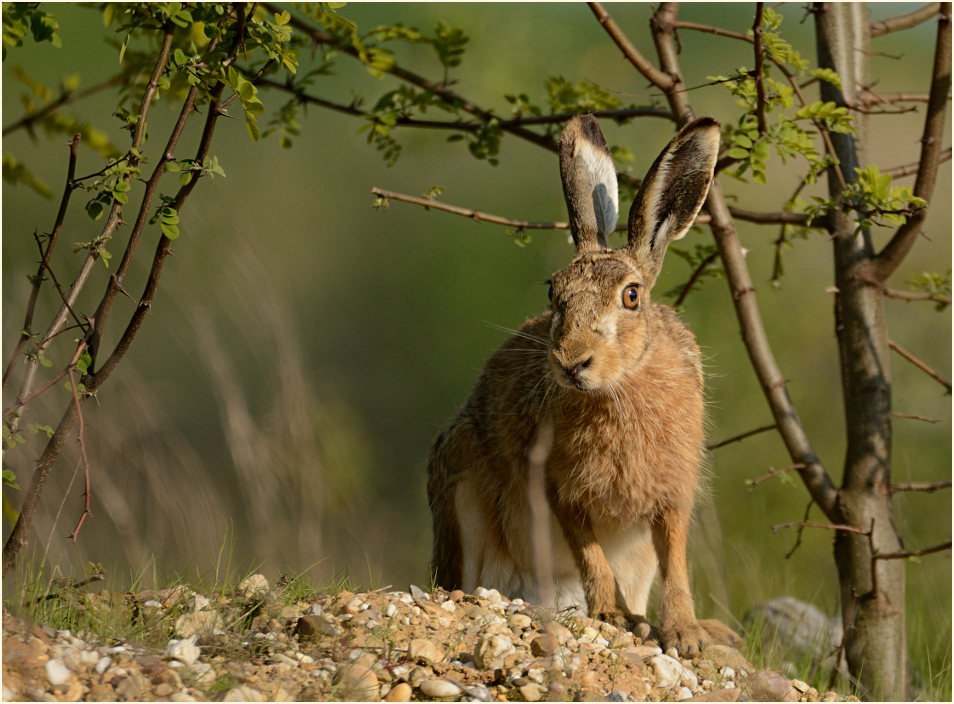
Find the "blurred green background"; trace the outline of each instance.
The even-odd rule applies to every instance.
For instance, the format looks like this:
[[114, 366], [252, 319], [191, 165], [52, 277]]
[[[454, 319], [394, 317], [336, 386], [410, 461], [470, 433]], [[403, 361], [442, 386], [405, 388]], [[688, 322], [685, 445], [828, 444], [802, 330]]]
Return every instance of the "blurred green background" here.
[[[506, 136], [496, 168], [477, 161], [440, 131], [399, 129], [402, 157], [389, 169], [351, 117], [310, 107], [293, 150], [282, 150], [274, 138], [252, 143], [241, 119], [220, 121], [213, 148], [228, 177], [202, 181], [182, 213], [182, 230], [151, 313], [124, 364], [87, 412], [93, 512], [75, 546], [65, 539], [82, 510], [82, 478], [75, 448], [69, 447], [51, 475], [32, 547], [34, 557], [67, 574], [94, 560], [114, 574], [150, 579], [208, 571], [226, 550], [238, 568], [307, 574], [316, 581], [344, 575], [368, 586], [427, 584], [430, 531], [424, 484], [428, 444], [466, 397], [483, 361], [506, 337], [496, 326], [514, 327], [546, 305], [546, 278], [573, 255], [564, 233], [539, 232], [522, 248], [502, 228], [397, 202], [374, 210], [371, 186], [417, 195], [440, 184], [445, 202], [526, 220], [565, 220], [556, 155]], [[789, 560], [796, 533], [771, 526], [801, 519], [809, 497], [798, 482], [771, 480], [749, 489], [745, 481], [791, 463], [777, 435], [768, 432], [714, 452], [695, 532], [694, 578], [700, 613], [732, 621], [758, 600], [789, 594], [838, 611], [831, 534], [810, 530]], [[471, 39], [453, 88], [473, 101], [507, 115], [506, 94], [525, 92], [540, 102], [546, 76], [593, 81], [633, 102], [648, 103], [650, 92], [583, 4], [357, 3], [338, 11], [362, 28], [399, 22], [429, 30], [439, 19], [464, 29]], [[838, 483], [844, 446], [833, 316], [831, 246], [817, 233], [787, 252], [781, 289], [769, 285], [777, 228], [738, 223], [776, 355], [810, 437]], [[706, 353], [711, 441], [719, 440], [772, 422], [744, 351], [725, 281], [711, 279], [686, 302], [683, 314]], [[10, 52], [3, 65], [3, 125], [18, 119], [23, 85], [11, 76], [15, 65], [54, 89], [64, 74], [79, 74], [85, 87], [115, 72], [118, 51], [106, 44], [98, 11], [56, 4], [63, 49], [32, 43]], [[935, 481], [951, 477], [950, 399], [938, 384], [897, 356], [893, 360], [895, 410], [937, 419], [936, 424], [900, 419], [895, 424], [894, 481]], [[32, 232], [51, 228], [57, 202], [3, 183], [3, 363], [15, 343], [37, 257]], [[950, 652], [951, 564], [948, 552], [908, 566], [911, 644]], [[927, 92], [936, 29], [932, 22], [876, 40], [871, 65], [878, 93]], [[887, 300], [889, 336], [949, 379], [951, 370], [951, 317], [927, 304]], [[944, 164], [924, 235], [891, 284], [900, 289], [912, 274], [951, 268], [950, 167]], [[681, 62], [690, 87], [752, 63], [751, 48], [743, 43], [683, 30]], [[933, 545], [951, 536], [951, 495], [899, 494], [896, 522], [910, 549]], [[920, 112], [872, 117], [869, 161], [884, 169], [916, 161], [923, 117]], [[58, 194], [66, 169], [65, 137], [31, 139], [22, 129], [3, 140], [3, 150], [25, 162]], [[606, 136], [637, 156], [631, 171], [640, 177], [672, 132], [665, 120], [643, 119], [621, 128], [605, 122]], [[338, 59], [336, 75], [321, 79], [312, 91], [343, 104], [359, 93], [372, 102], [395, 83], [374, 78], [348, 57]], [[798, 169], [775, 163], [765, 187], [722, 178], [723, 186], [744, 208], [777, 210], [798, 181]], [[752, 24], [749, 4], [683, 4], [679, 17], [744, 33]], [[653, 57], [646, 4], [612, 4], [608, 9], [641, 50]], [[123, 145], [112, 94], [104, 92], [70, 107]], [[782, 32], [814, 64], [813, 24], [801, 5], [785, 5]], [[692, 92], [694, 110], [729, 123], [738, 113], [726, 90], [710, 85]], [[89, 241], [102, 226], [87, 219], [79, 193], [67, 218], [64, 243]], [[408, 47], [396, 59], [419, 73], [440, 79], [440, 65], [427, 47]], [[4, 459], [25, 484], [41, 441], [33, 436]], [[58, 387], [27, 418], [54, 426], [68, 393]], [[655, 291], [658, 296], [689, 278], [687, 263], [670, 256]], [[58, 277], [68, 281], [82, 256], [63, 244], [53, 258]], [[150, 117], [151, 134], [163, 140], [174, 114], [160, 101]], [[109, 273], [99, 265], [83, 302], [90, 313]], [[891, 2], [871, 6], [875, 19], [900, 14], [911, 7]], [[101, 169], [103, 159], [83, 148], [78, 172]], [[140, 267], [126, 289], [137, 299], [145, 277]], [[113, 324], [132, 312], [134, 300], [117, 303]], [[691, 233], [684, 244], [711, 242], [708, 231]], [[49, 314], [55, 302], [48, 290], [39, 310]], [[62, 365], [66, 345], [47, 355]], [[270, 109], [285, 98], [262, 95]], [[149, 251], [160, 232], [147, 229]]]

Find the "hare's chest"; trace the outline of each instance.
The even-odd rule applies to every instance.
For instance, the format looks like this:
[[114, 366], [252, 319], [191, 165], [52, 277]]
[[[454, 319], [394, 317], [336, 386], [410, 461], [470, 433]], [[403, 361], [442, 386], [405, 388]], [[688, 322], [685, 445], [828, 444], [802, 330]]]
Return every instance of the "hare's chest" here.
[[[694, 492], [701, 444], [701, 420], [682, 418], [680, 422], [662, 422], [658, 416], [647, 413], [641, 417], [633, 414], [612, 424], [588, 426], [582, 423], [564, 434], [562, 442], [558, 425], [552, 454], [548, 465], [561, 499], [582, 505], [592, 517], [623, 523], [630, 523], [641, 518], [654, 516], [667, 506], [691, 496]], [[687, 431], [685, 423], [699, 424], [699, 430]]]

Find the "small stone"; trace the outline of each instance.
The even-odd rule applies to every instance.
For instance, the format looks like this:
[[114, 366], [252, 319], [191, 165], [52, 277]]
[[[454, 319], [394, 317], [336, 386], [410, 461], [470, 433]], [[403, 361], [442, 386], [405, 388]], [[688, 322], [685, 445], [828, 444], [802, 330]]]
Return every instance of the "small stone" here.
[[193, 598], [193, 611], [200, 611], [208, 607], [211, 603], [210, 599], [200, 594], [195, 594]]
[[807, 693], [811, 687], [806, 683], [797, 679], [791, 680], [791, 685], [797, 690], [802, 693]]
[[224, 624], [221, 614], [215, 611], [202, 611], [183, 614], [176, 620], [175, 631], [180, 638], [186, 638], [194, 636], [205, 641], [223, 630]]
[[45, 663], [45, 670], [48, 681], [52, 685], [60, 685], [65, 683], [71, 678], [72, 674], [65, 664], [62, 658], [55, 658]]
[[397, 612], [398, 609], [395, 603], [389, 603], [385, 610], [385, 616], [389, 618], [393, 617]]
[[417, 601], [426, 601], [430, 599], [429, 594], [419, 587], [412, 584], [409, 588], [410, 593], [413, 599]]
[[282, 608], [279, 613], [279, 619], [287, 621], [292, 621], [298, 619], [301, 615], [300, 609], [294, 605], [290, 605]]
[[440, 605], [440, 608], [445, 611], [452, 613], [457, 609], [455, 602], [451, 600], [447, 600]]
[[258, 690], [247, 685], [241, 685], [227, 691], [222, 701], [233, 702], [264, 702], [266, 697]]
[[103, 656], [98, 660], [94, 666], [94, 669], [97, 674], [102, 674], [108, 669], [112, 662], [111, 658], [108, 656]]
[[460, 695], [462, 691], [460, 687], [446, 680], [440, 679], [427, 680], [421, 683], [419, 688], [423, 694], [429, 697], [440, 698], [456, 697]]
[[760, 670], [748, 676], [743, 685], [744, 691], [752, 701], [766, 701], [789, 702], [798, 701], [798, 693], [789, 680], [779, 673], [771, 670]]
[[450, 599], [456, 602], [460, 601], [464, 598], [465, 594], [462, 590], [456, 589], [448, 595]]
[[144, 694], [150, 689], [151, 683], [140, 673], [134, 672], [120, 682], [115, 689], [116, 695], [123, 698], [127, 701], [136, 701], [141, 700]]
[[533, 683], [529, 683], [518, 688], [520, 693], [527, 702], [535, 702], [540, 701], [545, 693], [545, 691], [539, 684]]
[[505, 636], [497, 635], [487, 635], [479, 639], [475, 649], [474, 658], [479, 669], [492, 670], [503, 667], [503, 661], [508, 656], [516, 652], [511, 640]]
[[394, 702], [410, 702], [413, 691], [411, 686], [405, 682], [400, 682], [391, 689], [385, 697], [385, 701]]
[[253, 574], [241, 582], [238, 587], [238, 594], [247, 600], [262, 598], [269, 590], [270, 588], [267, 578], [260, 574]]
[[161, 683], [154, 688], [153, 692], [156, 696], [161, 698], [165, 698], [172, 694], [174, 690], [170, 684], [166, 683]]
[[434, 672], [428, 667], [417, 667], [408, 674], [408, 681], [412, 687], [418, 687], [423, 682], [430, 679], [434, 679]]
[[652, 668], [656, 676], [657, 686], [665, 688], [668, 688], [687, 680], [693, 683], [694, 687], [697, 683], [697, 678], [694, 672], [685, 668], [679, 661], [666, 654], [652, 656], [649, 660], [649, 664]]
[[409, 644], [408, 649], [408, 657], [414, 660], [419, 660], [429, 664], [433, 664], [441, 661], [444, 657], [444, 652], [432, 642], [426, 639], [412, 639]]
[[509, 625], [513, 628], [519, 628], [523, 629], [530, 628], [532, 624], [532, 619], [527, 614], [515, 613], [508, 618]]
[[296, 624], [295, 633], [300, 639], [311, 638], [316, 638], [322, 636], [334, 636], [339, 635], [344, 631], [341, 627], [326, 617], [320, 616], [307, 615], [300, 618]]
[[179, 640], [171, 639], [166, 646], [165, 653], [166, 657], [179, 661], [188, 666], [194, 664], [200, 655], [200, 649], [196, 645], [196, 636], [194, 635], [187, 638]]
[[556, 638], [559, 645], [566, 645], [573, 637], [572, 632], [565, 626], [555, 621], [551, 621], [544, 626], [543, 633], [552, 635]]
[[679, 694], [679, 699], [684, 701], [692, 698], [692, 691], [687, 687], [681, 687]]
[[537, 657], [545, 657], [551, 655], [557, 648], [559, 644], [556, 637], [551, 633], [544, 633], [534, 638], [530, 644], [531, 653]]
[[366, 659], [360, 658], [353, 663], [339, 667], [333, 679], [333, 683], [341, 688], [341, 692], [346, 700], [352, 697], [356, 700], [369, 700], [378, 699], [380, 687], [377, 677], [372, 670], [372, 664]]
[[729, 666], [725, 666], [719, 671], [719, 675], [723, 678], [727, 680], [732, 680], [735, 678], [736, 674], [735, 670]]

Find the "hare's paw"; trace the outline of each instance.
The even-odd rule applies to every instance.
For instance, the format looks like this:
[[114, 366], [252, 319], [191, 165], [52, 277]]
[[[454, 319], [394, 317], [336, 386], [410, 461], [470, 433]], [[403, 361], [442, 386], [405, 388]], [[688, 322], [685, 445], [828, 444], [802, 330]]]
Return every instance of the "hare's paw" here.
[[659, 634], [663, 651], [673, 647], [683, 656], [695, 656], [704, 648], [709, 638], [707, 631], [696, 620], [687, 622], [663, 624], [659, 629]]
[[742, 639], [737, 633], [722, 622], [716, 619], [703, 619], [698, 622], [708, 636], [708, 645], [723, 645], [738, 649], [742, 644]]
[[611, 607], [593, 612], [589, 615], [593, 618], [610, 624], [618, 628], [624, 627], [628, 624], [628, 620], [623, 611], [615, 607]]

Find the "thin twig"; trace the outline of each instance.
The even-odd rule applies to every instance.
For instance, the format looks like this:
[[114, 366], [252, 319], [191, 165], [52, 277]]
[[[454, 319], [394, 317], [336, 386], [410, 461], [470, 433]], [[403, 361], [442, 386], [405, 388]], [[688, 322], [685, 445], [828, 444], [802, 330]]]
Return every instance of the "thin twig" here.
[[767, 480], [785, 473], [789, 471], [802, 470], [807, 467], [803, 464], [795, 464], [773, 470], [761, 476], [746, 482], [749, 486], [755, 486]]
[[431, 198], [419, 197], [388, 191], [375, 187], [371, 191], [375, 196], [389, 200], [396, 200], [439, 210], [467, 217], [474, 220], [488, 222], [520, 229], [563, 230], [569, 229], [569, 222], [535, 222], [513, 219], [444, 203]]
[[894, 342], [889, 339], [888, 344], [890, 348], [930, 376], [946, 388], [947, 392], [950, 393], [952, 388], [951, 383], [947, 381], [921, 360]]
[[757, 428], [707, 446], [707, 451], [712, 451], [733, 443], [738, 442], [752, 436], [769, 431], [777, 429], [777, 425], [773, 423], [773, 424], [762, 426]]
[[917, 420], [934, 424], [940, 422], [941, 419], [935, 418], [931, 418], [919, 415], [902, 413], [900, 412], [892, 412], [892, 415], [897, 418]]
[[913, 557], [918, 557], [943, 551], [952, 549], [952, 541], [948, 542], [920, 550], [912, 551], [907, 551], [891, 553], [877, 553], [872, 556], [872, 560], [882, 560], [905, 559]]
[[937, 482], [924, 482], [892, 483], [890, 486], [892, 492], [905, 491], [917, 491], [930, 493], [942, 489], [951, 488], [952, 484], [952, 480], [946, 480]]
[[[805, 526], [801, 524], [798, 528], [796, 536], [796, 540], [793, 546], [788, 553], [784, 556], [786, 560], [791, 558], [800, 546], [801, 544]], [[805, 509], [802, 521], [803, 524], [808, 521], [812, 506], [814, 505], [814, 501], [810, 499]]]
[[[679, 295], [673, 304], [674, 308], [679, 308], [688, 296], [696, 282], [700, 279], [707, 267], [715, 261], [718, 257], [718, 252], [716, 250], [706, 257], [701, 262], [692, 273], [689, 279], [682, 289]], [[722, 446], [724, 443], [706, 448], [710, 451]]]
[[781, 528], [796, 527], [806, 527], [828, 529], [853, 533], [864, 535], [870, 535], [870, 531], [863, 530], [854, 526], [843, 524], [823, 523], [807, 522], [804, 521], [800, 522], [789, 522], [777, 524], [772, 527], [773, 533]]
[[942, 304], [946, 306], [951, 304], [951, 297], [942, 296], [926, 291], [902, 291], [885, 287], [882, 291], [885, 296], [889, 298], [911, 301], [931, 301]]
[[84, 471], [85, 484], [84, 493], [84, 509], [73, 531], [69, 537], [75, 545], [79, 533], [87, 516], [90, 515], [90, 478], [89, 471], [90, 467], [85, 442], [85, 422], [79, 398], [80, 394], [74, 374], [76, 364], [86, 346], [85, 340], [78, 348], [73, 359], [67, 368], [70, 380], [72, 395], [78, 417], [78, 439]]

